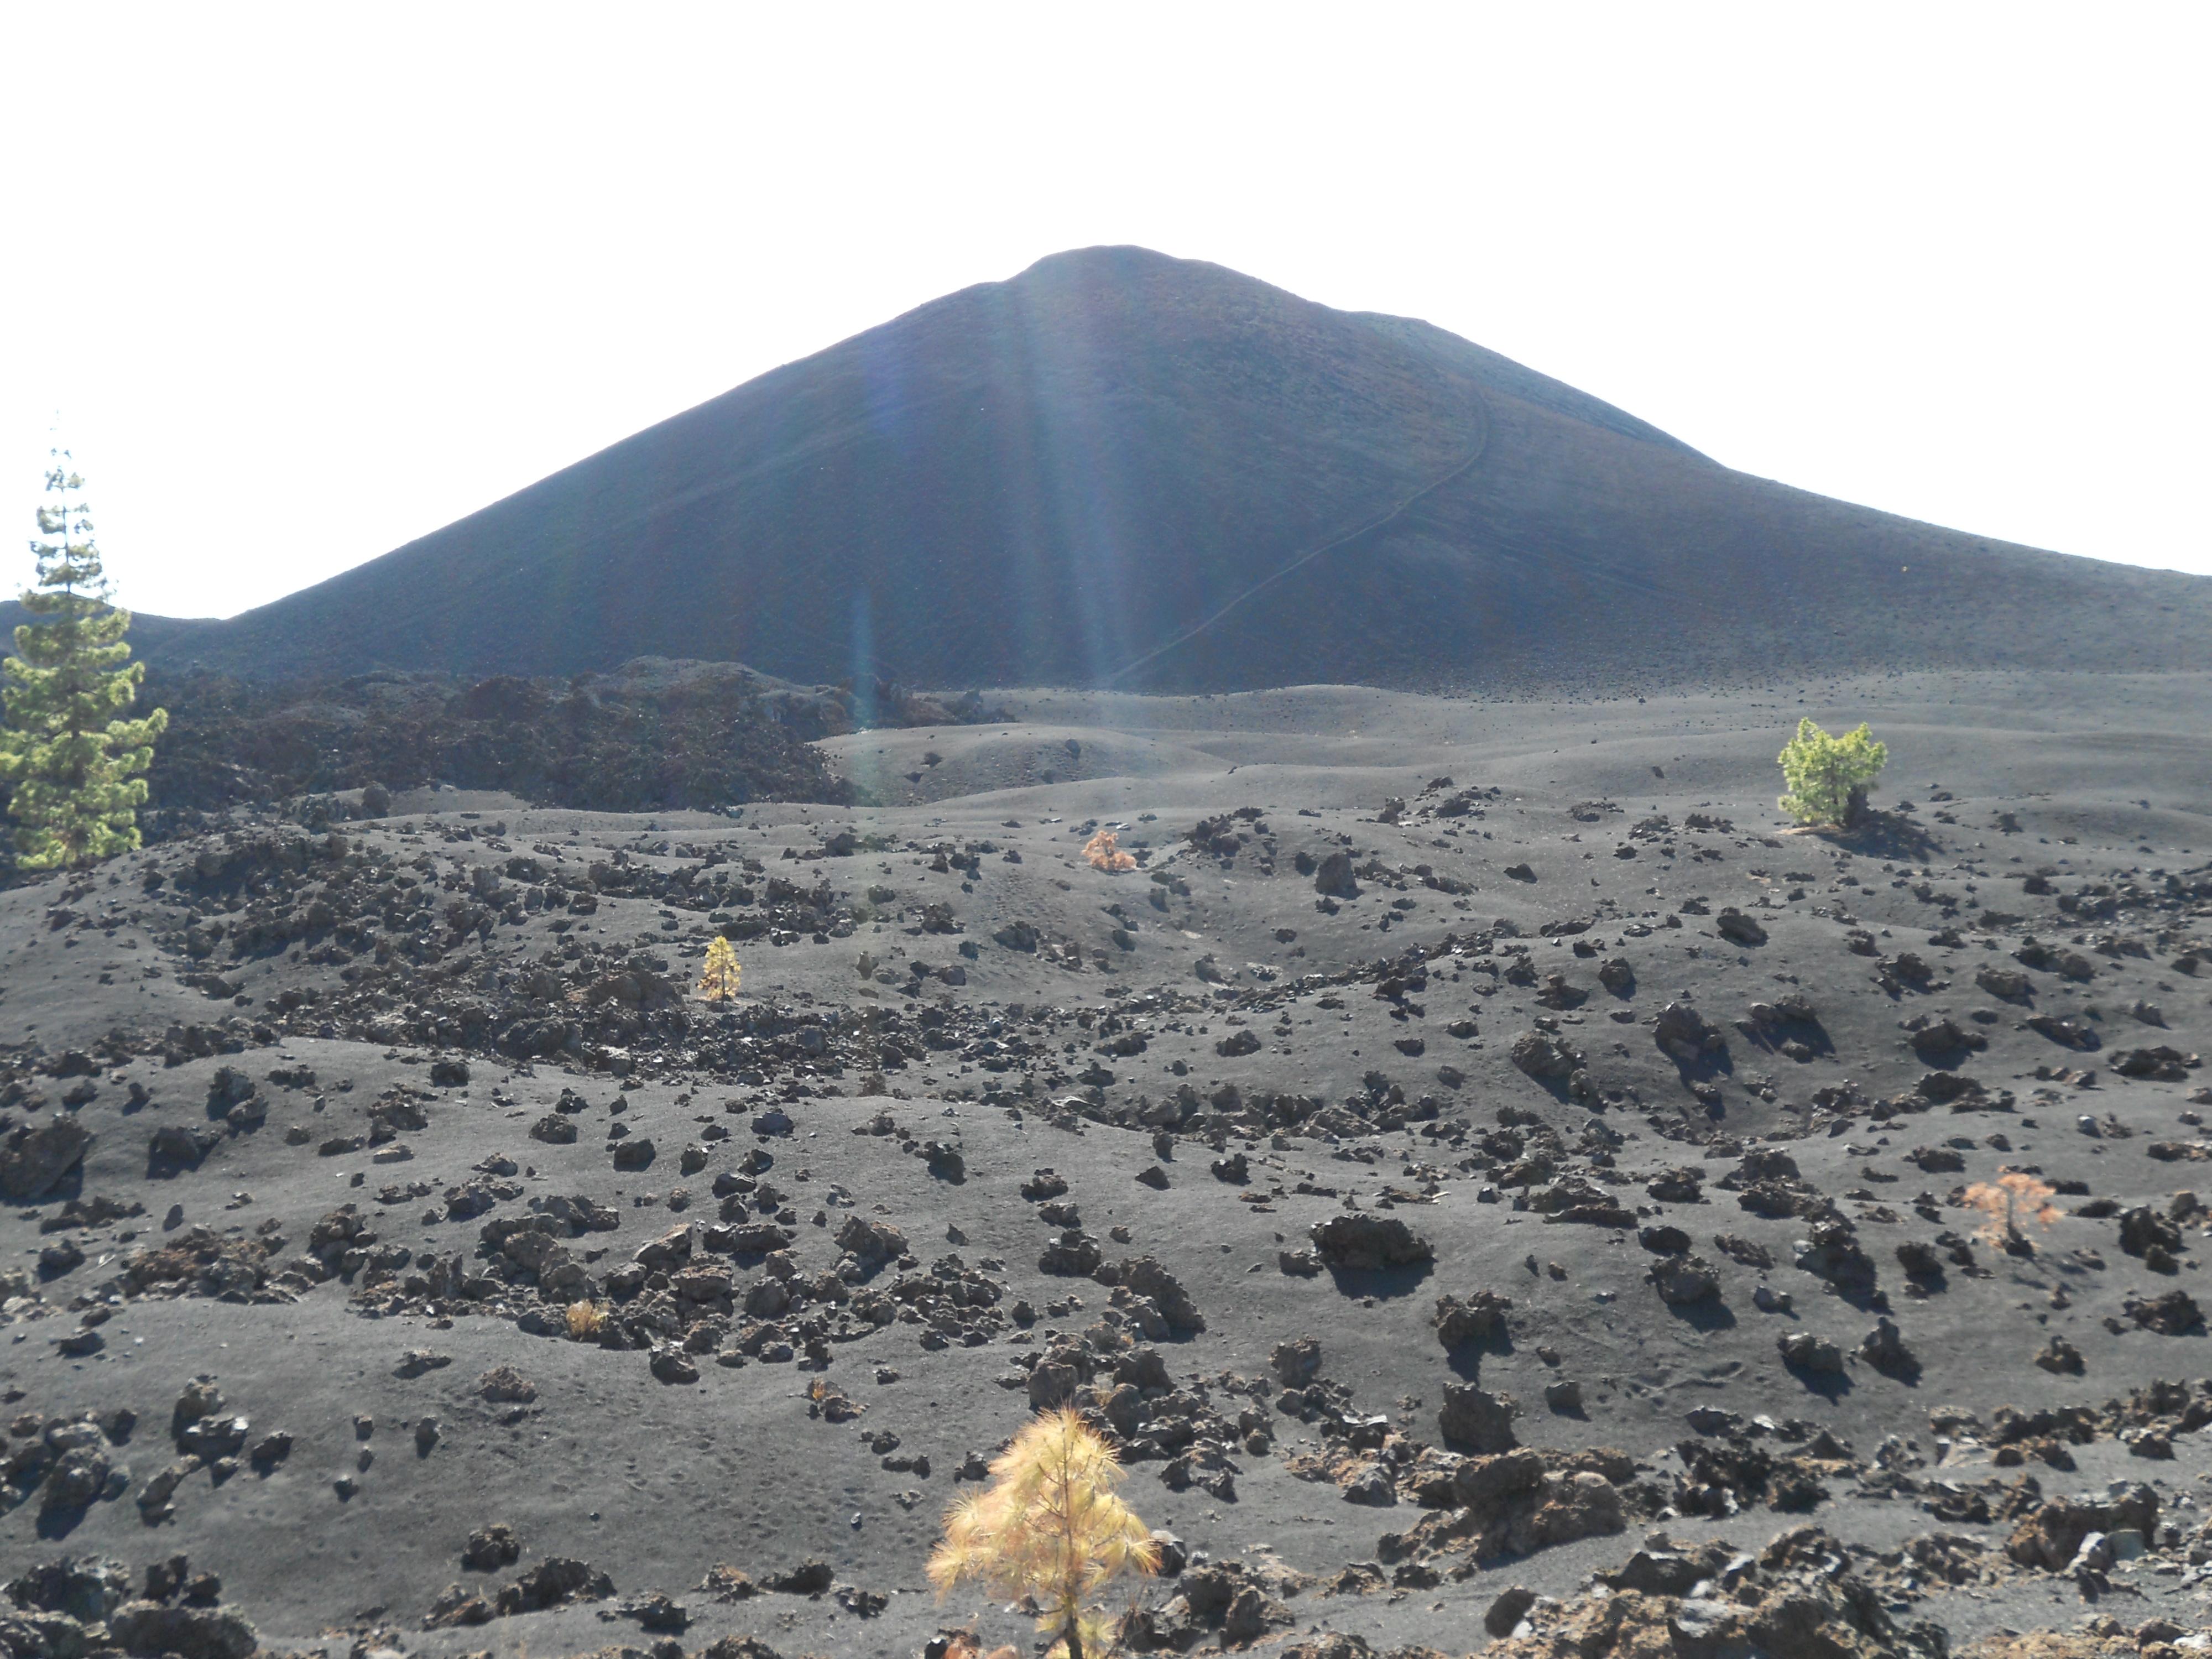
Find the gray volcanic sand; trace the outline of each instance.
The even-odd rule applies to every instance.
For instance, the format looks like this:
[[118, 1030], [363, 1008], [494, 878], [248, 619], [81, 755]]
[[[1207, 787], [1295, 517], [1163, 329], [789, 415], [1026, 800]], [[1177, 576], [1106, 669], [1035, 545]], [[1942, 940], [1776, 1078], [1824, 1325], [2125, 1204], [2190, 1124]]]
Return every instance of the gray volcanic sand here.
[[[132, 1565], [185, 1552], [269, 1645], [307, 1646], [331, 1632], [399, 1631], [410, 1652], [544, 1652], [644, 1640], [606, 1603], [424, 1632], [431, 1601], [456, 1581], [488, 1587], [554, 1555], [580, 1558], [611, 1577], [617, 1598], [660, 1589], [685, 1602], [696, 1645], [751, 1632], [785, 1653], [911, 1654], [942, 1625], [1026, 1641], [1026, 1621], [965, 1592], [940, 1605], [922, 1563], [969, 1453], [990, 1455], [1030, 1407], [1017, 1360], [1097, 1319], [1109, 1291], [1037, 1271], [1054, 1233], [1017, 1192], [1035, 1170], [1063, 1176], [1109, 1259], [1152, 1255], [1181, 1280], [1207, 1328], [1159, 1345], [1176, 1382], [1268, 1376], [1279, 1342], [1315, 1336], [1322, 1370], [1394, 1428], [1437, 1443], [1445, 1384], [1474, 1379], [1517, 1401], [1522, 1441], [1540, 1448], [1614, 1446], [1666, 1486], [1700, 1407], [1832, 1431], [1863, 1463], [1886, 1436], [1939, 1457], [1927, 1413], [2100, 1403], [2155, 1380], [2212, 1376], [2203, 1330], [2165, 1337], [2123, 1316], [2123, 1303], [2179, 1287], [2202, 1297], [2197, 1221], [2180, 1273], [2122, 1252], [2112, 1219], [2062, 1217], [2031, 1259], [1982, 1247], [1936, 1294], [1910, 1297], [1893, 1256], [1979, 1217], [1944, 1203], [1954, 1187], [2021, 1164], [2160, 1212], [2212, 1170], [2147, 1155], [2152, 1144], [2204, 1145], [2185, 1081], [2126, 1080], [2105, 1066], [2113, 1051], [2161, 1044], [2195, 1053], [2212, 1040], [2212, 978], [2182, 972], [2180, 939], [2212, 938], [2203, 898], [2138, 904], [2091, 921], [2057, 907], [2102, 883], [2154, 896], [2212, 861], [2212, 684], [2203, 677], [1945, 673], [1599, 702], [1471, 702], [1316, 686], [1247, 696], [1006, 695], [1007, 724], [862, 733], [824, 744], [835, 766], [886, 805], [647, 818], [423, 796], [352, 838], [441, 868], [504, 864], [445, 832], [505, 822], [503, 845], [580, 867], [607, 848], [659, 869], [697, 863], [664, 849], [686, 842], [856, 896], [891, 888], [882, 918], [827, 942], [743, 940], [744, 1003], [973, 1010], [1030, 1051], [989, 1070], [972, 1043], [926, 1051], [862, 1098], [856, 1067], [788, 1097], [641, 1047], [635, 1086], [560, 1060], [471, 1055], [468, 1085], [436, 1089], [403, 1162], [323, 1154], [433, 1049], [323, 1036], [311, 1008], [270, 1044], [164, 1066], [162, 1031], [238, 1012], [272, 1018], [288, 987], [338, 992], [340, 969], [291, 953], [218, 963], [249, 1004], [213, 1000], [137, 921], [146, 869], [187, 866], [191, 843], [150, 849], [105, 872], [63, 921], [57, 882], [0, 894], [0, 1018], [52, 1056], [120, 1030], [154, 1049], [105, 1066], [75, 1115], [95, 1136], [80, 1184], [0, 1212], [0, 1270], [34, 1267], [64, 1190], [145, 1207], [74, 1236], [84, 1262], [42, 1282], [0, 1346], [9, 1416], [130, 1407], [123, 1496], [43, 1522], [35, 1499], [0, 1517], [0, 1568], [98, 1553]], [[103, 1351], [68, 1358], [55, 1341], [103, 1304], [120, 1260], [181, 1225], [252, 1232], [275, 1222], [283, 1267], [345, 1202], [368, 1212], [380, 1242], [468, 1257], [483, 1221], [583, 1194], [619, 1212], [619, 1226], [568, 1241], [597, 1273], [684, 1222], [716, 1219], [709, 1184], [757, 1146], [790, 1196], [811, 1278], [836, 1262], [842, 1211], [901, 1229], [923, 1263], [956, 1253], [1039, 1311], [1026, 1335], [924, 1347], [912, 1323], [836, 1346], [827, 1372], [698, 1354], [696, 1382], [665, 1384], [645, 1355], [523, 1334], [510, 1318], [367, 1316], [337, 1279], [263, 1304], [137, 1296], [109, 1304]], [[1929, 1530], [2002, 1543], [2008, 1527], [1942, 1522], [1844, 1482], [1811, 1514], [1632, 1521], [1431, 1589], [1324, 1595], [1421, 1511], [1350, 1503], [1285, 1458], [1311, 1448], [1305, 1425], [1274, 1415], [1272, 1452], [1231, 1453], [1234, 1501], [1162, 1485], [1157, 1462], [1131, 1465], [1126, 1494], [1192, 1548], [1320, 1581], [1289, 1602], [1300, 1629], [1480, 1649], [1481, 1613], [1510, 1583], [1568, 1595], [1654, 1527], [1756, 1548], [1785, 1525], [1890, 1549]], [[1620, 1137], [1610, 1191], [1689, 1234], [1722, 1275], [1722, 1310], [1669, 1310], [1633, 1232], [1547, 1223], [1468, 1158], [1504, 1107], [1549, 1121], [1588, 1175], [1591, 1111], [1510, 1062], [1513, 1039], [1547, 1017], [1586, 1054]], [[1920, 1372], [1910, 1383], [1856, 1360], [1817, 1390], [1775, 1340], [1811, 1330], [1850, 1351], [1875, 1325], [1790, 1262], [1807, 1224], [1742, 1211], [1712, 1185], [1744, 1142], [1783, 1135], [1802, 1174], [1856, 1222]], [[1180, 1085], [1342, 1100], [1394, 1084], [1434, 1117], [1363, 1135], [1231, 1136], [1251, 1163], [1242, 1187], [1215, 1180], [1204, 1134], [1154, 1135], [1053, 1109], [1091, 1090], [1110, 1108]], [[1901, 810], [1858, 851], [1784, 831], [1774, 755], [1801, 714], [1835, 729], [1866, 719], [1893, 757], [1875, 804]], [[173, 1456], [167, 1425], [180, 1386], [213, 1374], [228, 1410], [294, 1446], [274, 1472], [187, 1477], [158, 1525], [133, 1501]], [[1905, 1023], [1951, 1016], [1988, 1043], [1955, 1066], [2014, 1103], [2009, 1111], [1948, 1106], [1881, 1121], [1815, 1108], [1815, 1091], [1852, 1085], [1863, 1102], [1910, 1092], [1929, 1068]], [[1285, 1273], [1316, 1223], [1400, 1195], [1385, 1211], [1432, 1243], [1429, 1270]], [[2109, 1437], [2073, 1449], [2078, 1470], [2031, 1466], [2047, 1493], [2152, 1479], [2193, 1528], [2212, 1475], [2201, 1434], [2151, 1463]], [[1497, 973], [1508, 957], [1473, 949], [1430, 963], [1425, 990], [1378, 998], [1370, 979], [1305, 978], [1395, 957], [1451, 933], [1529, 951], [1589, 996], [1556, 1012]], [[266, 1122], [226, 1137], [196, 1170], [149, 1175], [148, 1139], [163, 1124], [204, 1126], [209, 1080], [225, 1064], [260, 1079]], [[2086, 1611], [2069, 1580], [1938, 1595], [1911, 1610], [1959, 1638]], [[626, 942], [647, 934], [692, 979], [711, 929], [703, 913], [609, 897], [569, 935]], [[828, 1595], [720, 1603], [693, 1589], [712, 1565], [758, 1578], [825, 1560], [840, 1583], [890, 1595], [858, 1619]], [[1450, 1355], [1430, 1328], [1435, 1297], [1491, 1289], [1514, 1301], [1508, 1340]], [[1735, 1024], [1753, 1002], [1803, 993], [1831, 1049], [1796, 1062]], [[1660, 1051], [1651, 1018], [1686, 997], [1729, 1037], [1727, 1067], [1691, 1073]], [[2152, 1569], [2114, 1571], [2130, 1625], [2160, 1611], [2187, 1626], [2208, 1621], [2203, 1589]], [[1402, 878], [1320, 909], [1292, 860], [1340, 848]], [[1975, 985], [2031, 935], [2094, 963], [2094, 977], [2032, 970], [2032, 1006]], [[426, 1220], [487, 1158], [505, 1154], [524, 1194], [477, 1218]], [[1259, 807], [1279, 852], [1227, 859], [1189, 848], [1200, 818]], [[1071, 1016], [1166, 989], [1123, 1054]], [[887, 1109], [902, 1128], [958, 1147], [954, 1183], [896, 1139], [850, 1131]], [[1929, 988], [1890, 990], [1844, 938], [1918, 953]], [[1097, 823], [1171, 875], [1088, 868], [1077, 851]], [[477, 1528], [509, 1524], [522, 1554], [494, 1574], [459, 1556]], [[2080, 1016], [2102, 1035], [2081, 1054], [2024, 1027], [2029, 1012]], [[599, 1132], [620, 1119], [659, 1152], [650, 1169], [618, 1172]], [[527, 1137], [565, 1088], [586, 1102], [574, 1144]], [[1644, 1181], [1666, 1167], [1701, 1165], [1702, 1202], [1646, 1199]], [[890, 838], [885, 851], [790, 865], [836, 830]], [[495, 964], [553, 944], [546, 915], [481, 947]], [[1970, 1443], [1922, 1480], [2019, 1474]], [[484, 1401], [477, 1380], [508, 1364], [536, 1384], [521, 1407]], [[930, 870], [927, 848], [989, 842], [973, 874]], [[866, 1407], [834, 1425], [809, 1412], [823, 1378]], [[1576, 943], [1626, 959], [1635, 983], [1605, 991]], [[2053, 1334], [2086, 1356], [2081, 1376], [2031, 1364]], [[1739, 946], [1714, 931], [1734, 905], [1768, 940]], [[1486, 793], [1478, 817], [1422, 813], [1458, 789]], [[679, 1174], [676, 1149], [714, 1123], [705, 1168]], [[1711, 1247], [1714, 1234], [1762, 1243], [1762, 1272]], [[1923, 1174], [1905, 1155], [1956, 1147], [1963, 1170]], [[1001, 944], [1022, 921], [1075, 960]], [[1545, 1386], [1577, 1381], [1578, 1415], [1545, 1408]], [[949, 905], [959, 933], [923, 933], [921, 906]], [[883, 1468], [873, 1434], [931, 1471]], [[404, 1352], [428, 1349], [450, 1364], [395, 1374]], [[1762, 1314], [1759, 1285], [1789, 1293], [1794, 1314]], [[1215, 1045], [1240, 1030], [1261, 1039], [1233, 1058]], [[272, 1067], [310, 1067], [312, 1084], [268, 1081]], [[1595, 919], [1587, 932], [1543, 937], [1547, 922]]]

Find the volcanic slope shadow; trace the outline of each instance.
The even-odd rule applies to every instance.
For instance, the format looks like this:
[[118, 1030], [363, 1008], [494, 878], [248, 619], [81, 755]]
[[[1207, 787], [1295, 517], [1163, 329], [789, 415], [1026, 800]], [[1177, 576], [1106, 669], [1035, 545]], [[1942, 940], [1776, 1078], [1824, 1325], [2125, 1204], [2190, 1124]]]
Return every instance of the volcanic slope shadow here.
[[1425, 323], [1328, 309], [1219, 267], [1125, 247], [1054, 255], [1010, 281], [966, 289], [677, 416], [392, 554], [231, 622], [148, 639], [158, 660], [167, 639], [209, 665], [278, 676], [394, 667], [549, 673], [602, 669], [642, 654], [739, 660], [795, 680], [1231, 689], [1315, 681], [1462, 687], [1532, 681], [1593, 684], [1911, 664], [2173, 669], [2212, 665], [2212, 582], [1997, 544], [1735, 474], [1634, 417]]

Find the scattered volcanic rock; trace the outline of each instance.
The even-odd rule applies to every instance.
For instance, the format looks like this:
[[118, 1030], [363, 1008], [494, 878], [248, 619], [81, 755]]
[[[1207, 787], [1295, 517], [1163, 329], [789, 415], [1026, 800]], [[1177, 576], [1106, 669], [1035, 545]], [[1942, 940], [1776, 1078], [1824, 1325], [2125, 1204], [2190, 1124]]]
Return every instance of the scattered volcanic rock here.
[[[1736, 1557], [1726, 1546], [1709, 1546], [1694, 1553], [1647, 1549], [1608, 1578], [1606, 1591], [1557, 1601], [1532, 1601], [1519, 1611], [1513, 1626], [1486, 1652], [1500, 1659], [1631, 1659], [1645, 1654], [1765, 1654], [1784, 1659], [1944, 1659], [1949, 1649], [1941, 1632], [1925, 1623], [1902, 1626], [1889, 1614], [1881, 1589], [1863, 1577], [1845, 1545], [1817, 1528], [1803, 1527], [1780, 1534], [1756, 1557]], [[1698, 1590], [1725, 1569], [1739, 1586], [1729, 1595]]]
[[[0, 1158], [64, 1123], [42, 1194], [0, 1206], [0, 1313], [16, 1355], [0, 1431], [0, 1505], [24, 1571], [65, 1549], [68, 1572], [0, 1601], [1, 1645], [54, 1650], [139, 1599], [380, 1651], [428, 1613], [440, 1650], [517, 1646], [739, 1652], [756, 1627], [785, 1651], [918, 1651], [973, 1611], [981, 1646], [1023, 1636], [997, 1599], [940, 1613], [911, 1595], [944, 1507], [991, 1481], [989, 1462], [1035, 1409], [1072, 1407], [1111, 1442], [1133, 1510], [1186, 1540], [1144, 1603], [1155, 1648], [1459, 1652], [1507, 1586], [1508, 1643], [1559, 1632], [1595, 1567], [1620, 1621], [1576, 1637], [1784, 1651], [1775, 1595], [1870, 1653], [2094, 1595], [2081, 1614], [2185, 1621], [2212, 1541], [2184, 1498], [2212, 1416], [2202, 1343], [2204, 998], [2212, 878], [2165, 808], [2008, 794], [2033, 744], [1993, 707], [1946, 754], [1944, 793], [1849, 832], [1788, 834], [1769, 816], [1771, 696], [1644, 802], [1614, 777], [1638, 730], [1725, 729], [1729, 700], [1479, 704], [1547, 781], [1512, 775], [1468, 706], [1311, 687], [1291, 696], [1153, 705], [1133, 735], [1069, 693], [911, 732], [866, 726], [818, 739], [840, 775], [898, 805], [597, 817], [395, 782], [375, 819], [343, 798], [267, 803], [103, 866], [0, 888], [10, 1041], [0, 1046]], [[1321, 785], [1308, 729], [1374, 730], [1389, 710], [1389, 757]], [[1846, 1553], [1761, 1563], [1759, 1516], [1814, 1519]], [[729, 1599], [668, 1576], [720, 1504]], [[711, 1001], [696, 988], [713, 939], [743, 957], [743, 994]], [[1882, 698], [1995, 696], [1974, 675], [1930, 690], [1901, 671]], [[1873, 1588], [1892, 1637], [1852, 1626], [1843, 1574]], [[1734, 900], [1770, 942], [1737, 945], [1707, 920]], [[2139, 696], [2101, 742], [2176, 716]], [[2139, 1474], [2164, 1500], [2151, 1525], [2121, 1507]], [[1328, 854], [1344, 853], [1349, 891], [1312, 890]], [[1134, 868], [1104, 868], [1083, 850], [1109, 833]], [[343, 1538], [310, 1563], [287, 1540]], [[2002, 1546], [2031, 1521], [2032, 1565]]]

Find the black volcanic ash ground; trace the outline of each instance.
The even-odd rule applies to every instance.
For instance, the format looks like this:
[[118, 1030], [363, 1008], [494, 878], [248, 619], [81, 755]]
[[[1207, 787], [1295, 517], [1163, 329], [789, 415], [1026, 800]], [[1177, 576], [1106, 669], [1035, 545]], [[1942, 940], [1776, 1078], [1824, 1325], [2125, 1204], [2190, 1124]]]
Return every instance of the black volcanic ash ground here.
[[[1811, 1526], [1747, 1582], [1797, 1583], [1830, 1550], [1899, 1631], [1930, 1620], [1965, 1639], [2118, 1609], [2123, 1625], [2205, 1623], [2212, 1375], [2203, 1322], [2212, 890], [2199, 681], [1948, 675], [1732, 698], [1493, 705], [1321, 688], [1214, 700], [1011, 696], [1008, 722], [832, 738], [830, 763], [891, 805], [619, 817], [444, 795], [325, 830], [258, 820], [0, 896], [5, 1131], [7, 1576], [66, 1557], [121, 1562], [141, 1626], [239, 1611], [272, 1647], [401, 1639], [413, 1654], [757, 1638], [781, 1653], [907, 1653], [975, 1613], [993, 1640], [1025, 1640], [1023, 1621], [969, 1598], [937, 1604], [921, 1573], [943, 1506], [1036, 1403], [1092, 1405], [1129, 1459], [1128, 1499], [1187, 1559], [1148, 1592], [1147, 1639], [1169, 1647], [1323, 1638], [1471, 1652], [1505, 1589], [1568, 1598], [1601, 1571], [1680, 1607], [1711, 1539], [1750, 1553]], [[1895, 755], [1875, 837], [1852, 845], [1783, 830], [1771, 757], [1799, 714], [1872, 720]], [[2050, 1183], [2058, 1216], [2017, 1255], [1984, 1240], [1963, 1189], [2011, 1169]], [[728, 1012], [689, 995], [711, 933], [737, 939], [745, 989]], [[1078, 856], [1101, 825], [1146, 862], [1110, 877]], [[588, 1296], [608, 1310], [604, 1332], [573, 1340], [563, 1310]], [[181, 1554], [189, 1571], [149, 1602], [144, 1570]]]

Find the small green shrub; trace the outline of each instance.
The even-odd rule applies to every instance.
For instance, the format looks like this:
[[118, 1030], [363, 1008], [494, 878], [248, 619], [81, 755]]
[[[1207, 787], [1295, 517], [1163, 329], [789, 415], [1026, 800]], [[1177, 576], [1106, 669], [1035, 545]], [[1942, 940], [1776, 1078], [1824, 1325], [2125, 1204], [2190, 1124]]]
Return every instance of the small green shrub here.
[[1778, 805], [1801, 823], [1850, 828], [1865, 819], [1867, 793], [1886, 764], [1887, 746], [1875, 739], [1867, 723], [1840, 737], [1832, 736], [1810, 719], [1802, 719], [1795, 737], [1778, 757], [1787, 787]]

